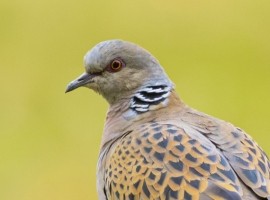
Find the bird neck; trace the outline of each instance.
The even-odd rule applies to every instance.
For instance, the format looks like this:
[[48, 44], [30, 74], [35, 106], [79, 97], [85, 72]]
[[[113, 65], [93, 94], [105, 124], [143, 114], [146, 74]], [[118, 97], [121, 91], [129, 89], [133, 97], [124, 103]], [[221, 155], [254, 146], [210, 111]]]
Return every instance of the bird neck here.
[[131, 93], [124, 98], [120, 99], [117, 103], [110, 105], [110, 107], [107, 116], [109, 118], [122, 118], [127, 121], [129, 121], [141, 116], [148, 113], [152, 114], [155, 111], [165, 108], [169, 107], [172, 105], [177, 105], [182, 108], [184, 104], [178, 96], [174, 89], [173, 84], [157, 84], [155, 85], [149, 85], [142, 87]]
[[163, 84], [160, 84], [162, 85], [148, 86], [147, 86], [139, 90], [133, 95], [131, 99], [129, 108], [138, 114], [140, 114], [153, 110], [157, 109], [161, 106], [162, 107], [166, 106], [168, 103], [168, 98], [170, 95], [173, 88], [174, 87]]
[[142, 88], [135, 93], [129, 98], [123, 99], [116, 104], [110, 106], [107, 115], [101, 146], [101, 152], [107, 146], [113, 143], [124, 133], [136, 128], [139, 124], [146, 123], [153, 121], [162, 121], [167, 120], [171, 117], [174, 118], [178, 118], [180, 113], [185, 110], [186, 106], [181, 100], [173, 88], [161, 87], [154, 86]]

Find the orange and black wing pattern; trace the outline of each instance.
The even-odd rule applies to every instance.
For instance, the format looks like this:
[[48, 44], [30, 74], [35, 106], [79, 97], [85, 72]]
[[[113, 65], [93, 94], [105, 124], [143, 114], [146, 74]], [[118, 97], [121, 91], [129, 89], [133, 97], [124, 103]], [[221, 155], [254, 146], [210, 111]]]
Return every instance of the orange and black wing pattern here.
[[121, 138], [112, 150], [110, 156], [107, 161], [105, 171], [105, 192], [108, 199], [133, 200], [145, 199], [162, 200], [176, 199], [180, 200], [225, 200], [229, 199], [238, 200], [242, 199], [242, 190], [237, 176], [228, 161], [216, 147], [210, 142], [205, 142], [198, 138], [192, 137], [186, 133], [184, 129], [168, 124], [148, 123], [135, 130]]
[[[265, 153], [251, 137], [239, 128], [235, 128], [235, 130], [231, 132], [230, 137], [232, 142], [223, 142], [223, 144], [220, 144], [219, 147], [223, 152], [232, 167], [243, 182], [245, 184], [259, 196], [270, 199], [270, 163], [268, 158]], [[223, 141], [228, 141], [230, 140], [223, 139]]]

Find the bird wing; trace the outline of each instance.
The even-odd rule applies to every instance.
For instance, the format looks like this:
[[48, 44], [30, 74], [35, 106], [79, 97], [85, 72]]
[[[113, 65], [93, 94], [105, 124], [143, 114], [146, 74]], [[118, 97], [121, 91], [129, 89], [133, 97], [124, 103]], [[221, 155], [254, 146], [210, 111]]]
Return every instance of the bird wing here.
[[246, 185], [252, 189], [255, 193], [261, 197], [266, 197], [270, 198], [270, 163], [268, 158], [265, 153], [252, 138], [240, 129], [236, 129], [231, 133], [236, 140], [239, 138], [240, 141], [232, 146], [226, 147], [226, 145], [223, 146], [224, 150], [224, 154], [227, 158], [234, 169], [238, 175]]
[[241, 129], [236, 127], [229, 123], [205, 115], [201, 113], [192, 111], [187, 118], [193, 120], [185, 120], [189, 122], [188, 123], [187, 127], [191, 127], [199, 132], [206, 137], [219, 149], [229, 162], [233, 169], [240, 178], [243, 183], [260, 197], [270, 199], [270, 163], [268, 157], [258, 144], [247, 134]]
[[229, 199], [240, 200], [242, 195], [242, 190], [237, 177], [226, 158], [222, 154], [210, 141], [200, 134], [192, 136], [183, 129], [170, 124], [148, 123], [135, 130], [128, 134], [123, 136], [111, 150], [106, 164], [105, 175], [105, 192], [108, 199], [162, 199], [207, 200], [219, 199], [220, 200], [225, 200]]

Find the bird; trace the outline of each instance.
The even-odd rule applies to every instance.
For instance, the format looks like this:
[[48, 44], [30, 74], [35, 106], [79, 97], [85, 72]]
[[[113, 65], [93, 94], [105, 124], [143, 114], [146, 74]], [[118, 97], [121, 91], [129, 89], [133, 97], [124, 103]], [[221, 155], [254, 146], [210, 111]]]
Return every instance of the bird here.
[[101, 95], [108, 102], [109, 106], [106, 118], [97, 165], [97, 191], [99, 200], [247, 200], [270, 200], [270, 162], [265, 152], [246, 132], [230, 123], [196, 110], [185, 103], [176, 92], [174, 83], [170, 79], [159, 61], [147, 50], [134, 43], [118, 39], [114, 39], [101, 42], [96, 45], [86, 53], [84, 60], [85, 72], [67, 85], [66, 93], [81, 87], [87, 87]]

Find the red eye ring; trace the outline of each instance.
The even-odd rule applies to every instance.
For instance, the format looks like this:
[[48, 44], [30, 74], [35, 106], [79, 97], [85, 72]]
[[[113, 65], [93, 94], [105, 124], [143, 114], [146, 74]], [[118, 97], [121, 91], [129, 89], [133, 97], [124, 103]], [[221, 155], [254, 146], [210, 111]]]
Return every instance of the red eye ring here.
[[119, 59], [114, 59], [110, 64], [110, 71], [113, 72], [117, 72], [121, 70], [124, 65], [123, 61]]

